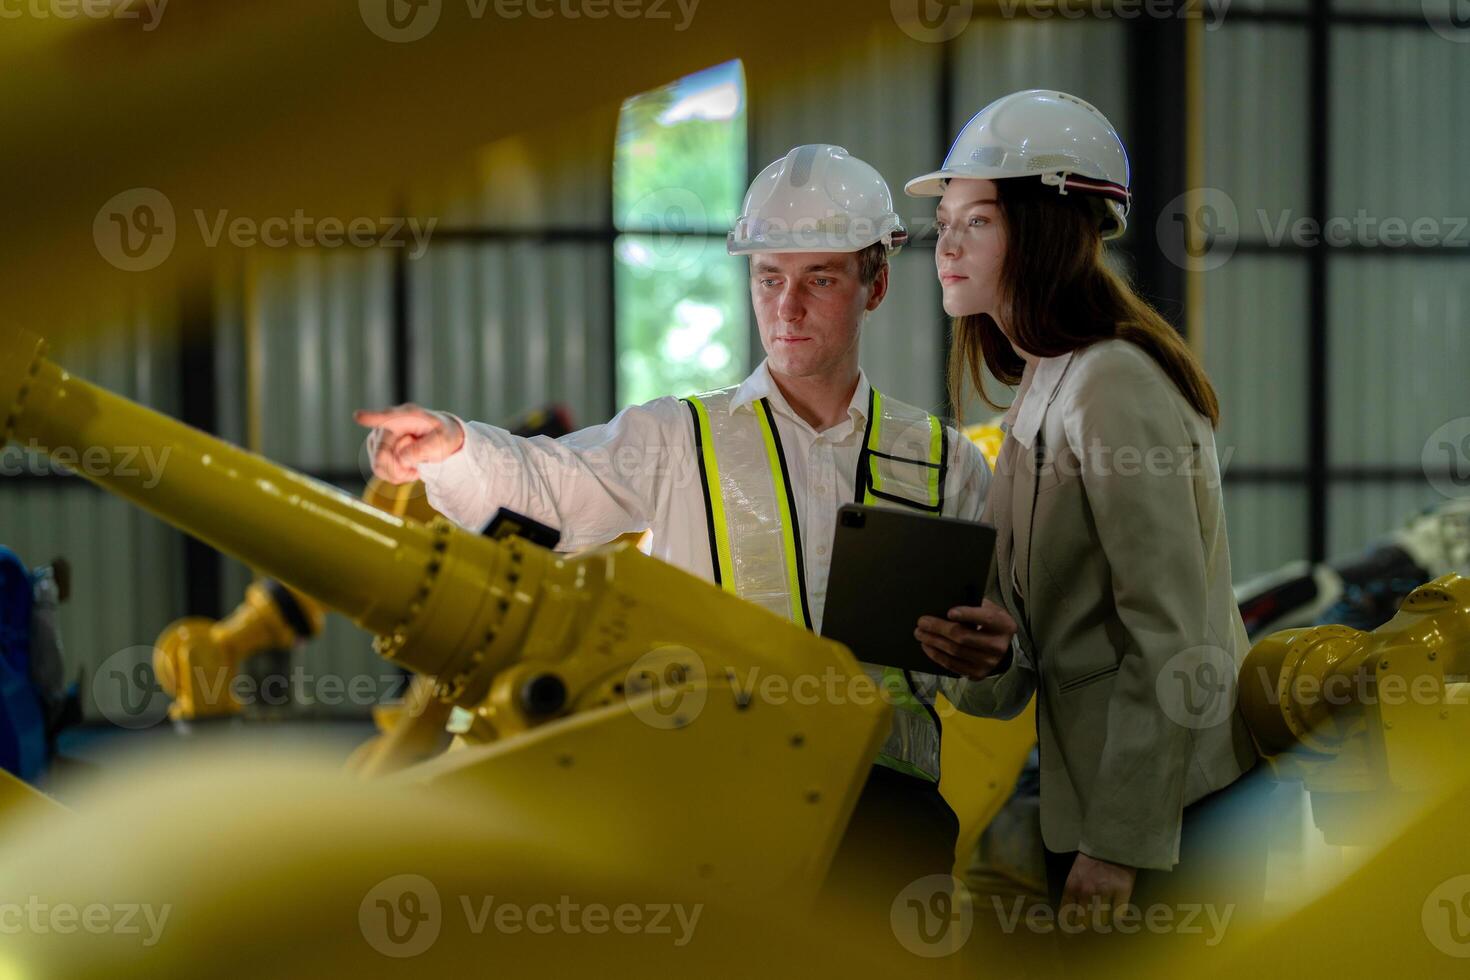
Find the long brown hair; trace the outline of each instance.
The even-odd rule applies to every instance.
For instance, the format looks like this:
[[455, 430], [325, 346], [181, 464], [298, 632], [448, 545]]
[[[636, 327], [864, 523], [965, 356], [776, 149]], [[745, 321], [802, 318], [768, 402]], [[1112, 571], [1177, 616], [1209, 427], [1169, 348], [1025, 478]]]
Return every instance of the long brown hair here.
[[[1062, 195], [1038, 179], [1014, 178], [995, 181], [998, 205], [1006, 226], [1006, 252], [1001, 269], [1000, 298], [1009, 311], [1009, 325], [1018, 346], [1039, 357], [1059, 356], [1101, 340], [1118, 338], [1136, 344], [1156, 361], [1195, 410], [1218, 427], [1219, 407], [1216, 394], [1201, 365], [1175, 329], [1123, 279], [1105, 264], [1097, 199], [1074, 193]], [[948, 376], [950, 398], [957, 415], [962, 413], [967, 379], [991, 408], [1001, 409], [984, 390], [982, 366], [1003, 384], [1016, 385], [1022, 377], [1024, 362], [991, 316], [980, 314], [954, 318]]]

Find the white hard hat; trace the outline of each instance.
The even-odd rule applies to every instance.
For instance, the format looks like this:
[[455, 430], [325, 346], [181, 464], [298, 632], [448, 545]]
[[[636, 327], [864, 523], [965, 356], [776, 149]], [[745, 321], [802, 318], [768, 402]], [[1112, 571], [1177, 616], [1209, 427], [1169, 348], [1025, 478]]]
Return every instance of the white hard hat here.
[[911, 197], [942, 196], [949, 178], [998, 179], [1035, 176], [1064, 194], [1074, 191], [1103, 198], [1108, 216], [1103, 228], [1104, 239], [1122, 235], [1131, 203], [1128, 156], [1114, 127], [1099, 110], [1077, 97], [1053, 90], [1024, 90], [997, 99], [975, 115], [963, 128], [939, 170], [911, 179], [904, 188]]
[[891, 253], [899, 250], [908, 236], [894, 208], [891, 192], [879, 172], [841, 147], [827, 144], [811, 144], [794, 147], [785, 157], [768, 165], [753, 181], [746, 195], [742, 213], [727, 238], [730, 255], [762, 251], [779, 252], [856, 252], [881, 241]]

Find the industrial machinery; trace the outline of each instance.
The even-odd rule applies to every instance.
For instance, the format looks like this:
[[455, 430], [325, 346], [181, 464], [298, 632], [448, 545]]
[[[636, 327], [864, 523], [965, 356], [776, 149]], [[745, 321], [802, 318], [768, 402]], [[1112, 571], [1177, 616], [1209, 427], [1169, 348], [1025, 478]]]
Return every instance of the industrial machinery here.
[[1402, 811], [1405, 798], [1433, 794], [1470, 772], [1462, 747], [1470, 742], [1470, 579], [1450, 573], [1412, 590], [1393, 619], [1370, 633], [1339, 624], [1286, 630], [1257, 641], [1243, 664], [1239, 680], [1239, 703], [1256, 743], [1279, 778], [1300, 780], [1311, 794], [1314, 817], [1329, 842], [1358, 844], [1381, 835], [1383, 810]]
[[1292, 562], [1275, 571], [1237, 585], [1235, 592], [1249, 636], [1256, 639], [1276, 630], [1334, 623], [1371, 631], [1389, 620], [1412, 589], [1447, 573], [1470, 574], [1470, 500], [1452, 500], [1414, 515], [1405, 525], [1350, 559], [1328, 563]]
[[[160, 687], [173, 698], [168, 716], [177, 722], [236, 715], [242, 709], [233, 692], [233, 682], [245, 660], [268, 651], [289, 649], [320, 634], [327, 611], [310, 596], [263, 577], [250, 585], [243, 602], [223, 620], [216, 621], [203, 617], [188, 617], [170, 624], [156, 640], [153, 662]], [[439, 516], [429, 503], [423, 483], [393, 485], [373, 477], [361, 495], [364, 502], [393, 515], [427, 524]], [[515, 434], [527, 437], [544, 435], [555, 438], [572, 431], [569, 416], [563, 406], [553, 405], [526, 413], [508, 426]]]
[[[517, 538], [496, 540], [389, 514], [93, 387], [48, 361], [38, 338], [0, 329], [0, 434], [48, 447], [170, 445], [170, 466], [156, 487], [100, 467], [89, 478], [372, 630], [380, 654], [420, 674], [411, 697], [459, 709], [455, 748], [380, 779], [361, 780], [298, 752], [288, 760], [231, 756], [188, 769], [147, 770], [60, 819], [14, 784], [0, 852], [0, 896], [28, 896], [21, 911], [156, 903], [168, 913], [151, 945], [122, 930], [23, 929], [0, 946], [0, 977], [231, 974], [397, 976], [434, 974], [490, 959], [504, 972], [595, 970], [613, 975], [676, 967], [701, 973], [862, 976], [949, 966], [951, 975], [972, 975], [979, 964], [1018, 974], [1036, 936], [999, 936], [1005, 922], [936, 893], [896, 896], [891, 933], [858, 932], [843, 918], [812, 924], [811, 903], [889, 723], [889, 709], [847, 650], [621, 544], [568, 558]], [[1467, 714], [1449, 698], [1463, 687], [1470, 582], [1450, 576], [1418, 589], [1395, 620], [1374, 633], [1299, 631], [1256, 645], [1239, 692], [1256, 737], [1282, 777], [1302, 776], [1313, 794], [1378, 794], [1394, 800], [1396, 826], [1435, 846], [1433, 858], [1401, 837], [1358, 838], [1381, 849], [1333, 894], [1232, 936], [1216, 956], [1191, 960], [1210, 976], [1319, 960], [1342, 927], [1332, 908], [1362, 908], [1369, 887], [1382, 925], [1398, 961], [1429, 976], [1467, 945], [1428, 920], [1459, 900], [1451, 872], [1470, 858], [1456, 831], [1470, 797], [1461, 760]], [[667, 907], [687, 913], [687, 945], [609, 928], [533, 930], [538, 910], [599, 903], [610, 909]], [[1381, 693], [1393, 676], [1420, 685], [1428, 704], [1317, 703], [1300, 697], [1300, 677], [1367, 677]], [[1096, 958], [1139, 975], [1177, 972], [1181, 958], [1151, 969], [1133, 952]], [[810, 699], [774, 695], [811, 675], [843, 695]], [[925, 926], [902, 926], [916, 910], [943, 933], [968, 916], [936, 955]], [[1256, 701], [1249, 678], [1262, 669], [1280, 696]]]
[[[95, 467], [88, 478], [373, 632], [378, 653], [428, 679], [418, 694], [463, 710], [459, 748], [394, 777], [429, 793], [471, 800], [489, 815], [481, 830], [511, 855], [548, 849], [592, 879], [653, 881], [679, 894], [713, 895], [744, 907], [801, 910], [811, 905], [888, 725], [890, 709], [847, 650], [623, 544], [567, 558], [520, 539], [496, 540], [467, 533], [440, 518], [427, 525], [391, 514], [90, 385], [45, 358], [46, 344], [30, 334], [0, 330], [0, 434], [47, 448], [171, 446], [170, 463], [158, 485], [146, 489], [127, 467]], [[765, 697], [747, 687], [751, 678], [819, 678], [842, 695], [829, 698]]]

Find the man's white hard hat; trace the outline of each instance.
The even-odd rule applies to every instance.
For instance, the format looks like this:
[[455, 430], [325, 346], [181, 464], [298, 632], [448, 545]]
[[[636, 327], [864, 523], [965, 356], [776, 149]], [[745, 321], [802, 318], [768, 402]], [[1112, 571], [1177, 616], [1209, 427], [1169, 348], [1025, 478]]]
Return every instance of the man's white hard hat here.
[[892, 254], [907, 240], [907, 232], [894, 208], [891, 190], [877, 170], [838, 145], [810, 144], [795, 147], [784, 157], [768, 165], [753, 181], [745, 197], [742, 213], [727, 238], [730, 255], [758, 252], [856, 252], [881, 241]]

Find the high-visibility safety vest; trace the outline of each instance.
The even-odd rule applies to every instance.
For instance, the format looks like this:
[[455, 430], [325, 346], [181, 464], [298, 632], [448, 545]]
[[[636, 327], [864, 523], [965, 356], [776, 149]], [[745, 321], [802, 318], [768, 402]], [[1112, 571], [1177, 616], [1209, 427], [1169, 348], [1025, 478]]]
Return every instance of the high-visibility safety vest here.
[[[694, 427], [715, 583], [725, 590], [806, 627], [813, 628], [795, 494], [770, 401], [764, 397], [732, 413], [731, 402], [739, 385], [685, 398]], [[944, 426], [939, 418], [870, 390], [866, 429], [855, 478], [856, 503], [905, 507], [938, 515], [942, 512], [949, 454]], [[863, 663], [864, 669], [885, 691], [896, 710], [893, 729], [878, 756], [879, 764], [932, 781], [939, 780], [940, 728], [932, 703], [938, 688], [938, 677]]]

